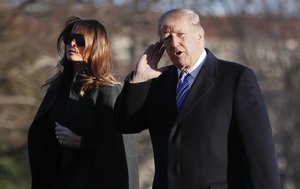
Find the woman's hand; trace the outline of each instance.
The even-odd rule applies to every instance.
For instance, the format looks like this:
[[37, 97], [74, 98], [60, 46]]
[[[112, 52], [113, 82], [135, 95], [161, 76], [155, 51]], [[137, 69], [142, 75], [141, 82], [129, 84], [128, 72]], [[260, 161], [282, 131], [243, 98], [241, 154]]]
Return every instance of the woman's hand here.
[[58, 140], [61, 145], [66, 147], [75, 148], [80, 148], [81, 142], [81, 136], [76, 135], [76, 134], [66, 127], [63, 126], [56, 122], [55, 123], [55, 133]]

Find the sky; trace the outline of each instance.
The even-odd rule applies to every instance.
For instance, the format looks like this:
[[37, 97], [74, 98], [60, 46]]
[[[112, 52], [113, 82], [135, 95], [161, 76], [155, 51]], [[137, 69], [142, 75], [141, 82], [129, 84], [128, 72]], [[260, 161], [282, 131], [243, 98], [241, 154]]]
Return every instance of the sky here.
[[[187, 8], [194, 7], [192, 8], [198, 7], [197, 10], [204, 14], [224, 15], [232, 13], [233, 14], [237, 13], [242, 10], [249, 14], [258, 14], [263, 13], [267, 10], [272, 13], [277, 14], [282, 13], [286, 15], [299, 15], [300, 11], [300, 0], [195, 0], [184, 0], [186, 1], [178, 0], [165, 0], [161, 2], [163, 3], [158, 4], [158, 8], [163, 10], [164, 9], [176, 8], [184, 6], [189, 7]], [[115, 0], [118, 1], [127, 1], [125, 0]], [[280, 12], [281, 9], [284, 12]]]
[[[242, 10], [248, 14], [258, 14], [263, 13], [266, 9], [270, 12], [277, 14], [279, 13], [287, 16], [290, 15], [299, 15], [300, 11], [300, 0], [161, 0], [155, 7], [156, 10], [161, 11], [165, 11], [172, 8], [177, 8], [181, 7], [190, 8], [192, 7], [196, 9], [202, 14], [217, 15], [221, 15], [236, 14]], [[115, 4], [120, 5], [131, 2], [134, 0], [112, 0]], [[19, 4], [26, 0], [5, 0], [9, 3], [15, 5]], [[87, 2], [94, 2], [101, 6], [105, 0], [84, 0]], [[142, 3], [147, 2], [147, 0], [137, 2]], [[65, 0], [61, 0], [58, 2], [62, 2]], [[280, 10], [285, 10], [281, 13]]]

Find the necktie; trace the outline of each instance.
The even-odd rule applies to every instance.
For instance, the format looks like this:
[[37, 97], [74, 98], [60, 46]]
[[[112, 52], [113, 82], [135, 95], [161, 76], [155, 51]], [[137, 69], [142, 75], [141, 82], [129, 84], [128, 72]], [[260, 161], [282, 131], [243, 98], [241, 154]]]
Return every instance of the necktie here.
[[188, 80], [187, 82], [188, 73], [182, 72], [181, 71], [179, 78], [179, 83], [177, 87], [176, 93], [177, 95], [176, 94], [177, 109], [179, 109], [187, 93], [188, 93], [189, 87]]

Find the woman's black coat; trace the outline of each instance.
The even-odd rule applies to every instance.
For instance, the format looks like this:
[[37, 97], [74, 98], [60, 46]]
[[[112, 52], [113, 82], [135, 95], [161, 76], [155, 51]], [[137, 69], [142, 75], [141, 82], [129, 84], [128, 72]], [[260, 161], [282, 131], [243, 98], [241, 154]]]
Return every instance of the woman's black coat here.
[[[68, 127], [76, 134], [82, 136], [81, 146], [79, 149], [63, 147], [59, 144], [56, 138], [54, 128], [54, 123], [49, 122], [49, 113], [59, 98], [62, 87], [57, 86], [48, 90], [29, 129], [28, 136], [28, 148], [32, 180], [32, 189], [58, 189], [62, 188], [67, 189], [95, 189], [93, 188], [125, 189], [129, 189], [128, 168], [122, 135], [114, 129], [113, 120], [113, 109], [114, 103], [120, 91], [120, 87], [101, 87], [95, 92], [90, 95], [78, 98], [74, 97], [68, 98], [64, 113], [64, 120], [62, 125]], [[131, 145], [125, 145], [129, 148], [130, 158], [130, 175], [133, 176], [130, 188], [138, 188], [138, 180], [137, 153], [131, 137], [126, 136], [126, 140], [130, 140]]]

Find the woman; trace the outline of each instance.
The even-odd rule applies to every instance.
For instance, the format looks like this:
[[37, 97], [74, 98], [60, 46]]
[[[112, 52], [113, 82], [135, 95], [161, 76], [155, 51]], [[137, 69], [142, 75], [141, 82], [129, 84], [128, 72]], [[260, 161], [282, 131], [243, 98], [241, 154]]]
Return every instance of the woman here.
[[[46, 82], [42, 87], [48, 89], [28, 133], [28, 148], [32, 180], [32, 189], [92, 189], [96, 188], [113, 189], [129, 189], [128, 170], [123, 139], [122, 135], [115, 131], [113, 123], [113, 108], [115, 100], [120, 91], [120, 83], [112, 76], [111, 59], [111, 50], [108, 35], [104, 26], [96, 20], [71, 17], [66, 23], [65, 27], [60, 34], [57, 41], [57, 50], [62, 57], [57, 68], [57, 74]], [[134, 178], [130, 189], [137, 187], [137, 167], [129, 168]], [[131, 145], [129, 162], [137, 163], [136, 158], [132, 153], [136, 153], [135, 146]]]

